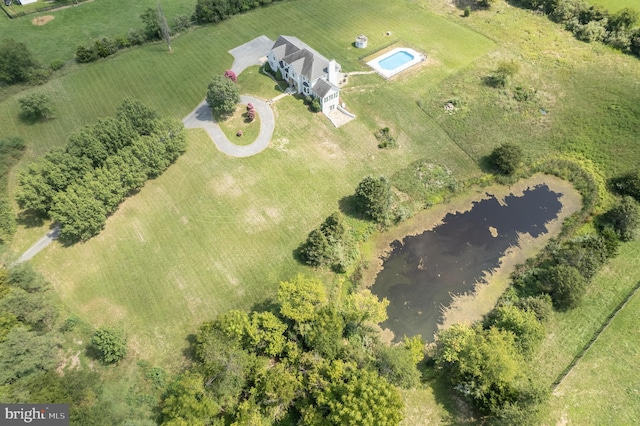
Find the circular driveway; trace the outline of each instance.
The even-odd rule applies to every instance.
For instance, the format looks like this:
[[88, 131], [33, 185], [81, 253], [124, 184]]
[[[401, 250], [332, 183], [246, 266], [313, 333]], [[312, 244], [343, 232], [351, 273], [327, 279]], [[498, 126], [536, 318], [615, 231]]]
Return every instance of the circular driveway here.
[[213, 118], [211, 110], [204, 100], [188, 115], [183, 120], [185, 128], [201, 128], [205, 129], [219, 150], [228, 155], [235, 157], [246, 157], [254, 155], [261, 152], [267, 148], [270, 142], [275, 125], [275, 121], [273, 112], [270, 106], [264, 101], [250, 96], [242, 95], [241, 102], [245, 104], [252, 103], [260, 118], [260, 129], [259, 134], [255, 141], [249, 145], [244, 146], [236, 145], [229, 140], [218, 125]]

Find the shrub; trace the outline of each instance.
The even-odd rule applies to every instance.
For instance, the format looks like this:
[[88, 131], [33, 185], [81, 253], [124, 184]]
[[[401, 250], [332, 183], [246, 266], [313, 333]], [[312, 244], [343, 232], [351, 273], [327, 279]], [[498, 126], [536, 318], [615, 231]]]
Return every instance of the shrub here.
[[529, 101], [534, 99], [537, 93], [538, 92], [534, 89], [528, 89], [521, 86], [517, 86], [514, 90], [514, 99], [520, 102], [524, 102]]
[[490, 160], [499, 173], [507, 175], [513, 174], [521, 162], [523, 154], [521, 147], [517, 145], [509, 143], [505, 143], [494, 149], [490, 156]]
[[276, 80], [281, 81], [283, 80], [282, 73], [280, 69], [279, 68], [276, 72], [275, 77]]
[[145, 43], [146, 39], [146, 37], [144, 31], [139, 29], [133, 29], [135, 30], [130, 30], [128, 34], [128, 38], [130, 42], [131, 45], [141, 45]]
[[640, 170], [636, 170], [638, 171], [631, 172], [616, 178], [612, 179], [611, 184], [612, 188], [616, 191], [622, 195], [627, 195], [632, 197], [638, 201], [640, 201]]
[[252, 110], [248, 110], [246, 114], [247, 120], [250, 122], [254, 121], [256, 114], [255, 110], [251, 109]]
[[636, 201], [630, 196], [625, 196], [621, 202], [606, 213], [605, 212], [604, 218], [605, 222], [611, 224], [613, 228], [618, 234], [622, 241], [630, 241], [634, 239], [636, 235], [637, 229], [640, 224], [640, 207]]
[[126, 340], [122, 332], [109, 328], [99, 328], [93, 335], [91, 343], [93, 348], [97, 353], [100, 360], [106, 364], [115, 363], [123, 359], [126, 355], [127, 350], [126, 345]]
[[187, 15], [177, 15], [173, 20], [172, 25], [171, 27], [174, 33], [179, 33], [189, 29], [191, 26], [191, 20], [189, 16]]
[[470, 6], [466, 6], [464, 9], [464, 13], [463, 16], [465, 17], [469, 17], [471, 13], [471, 9]]
[[395, 138], [390, 135], [390, 128], [386, 127], [379, 130], [374, 134], [376, 138], [379, 142], [378, 147], [381, 148], [390, 148], [397, 147], [397, 143]]
[[98, 55], [94, 48], [90, 47], [78, 46], [76, 50], [75, 58], [77, 62], [82, 63], [87, 63], [92, 62], [98, 59]]
[[109, 56], [117, 52], [118, 47], [115, 41], [107, 37], [103, 37], [102, 39], [96, 40], [94, 44], [94, 48], [96, 53], [99, 57], [104, 58]]
[[131, 42], [127, 36], [119, 36], [114, 39], [116, 45], [118, 49], [123, 49], [127, 48], [131, 46]]
[[53, 71], [59, 70], [64, 67], [65, 63], [65, 61], [58, 59], [56, 60], [54, 60], [50, 63], [49, 68]]
[[224, 76], [225, 77], [229, 79], [235, 83], [237, 83], [237, 77], [234, 71], [230, 70], [226, 70], [228, 71], [225, 71]]
[[314, 98], [309, 107], [310, 107], [310, 110], [315, 113], [322, 111], [320, 110], [322, 109], [319, 101], [318, 98]]

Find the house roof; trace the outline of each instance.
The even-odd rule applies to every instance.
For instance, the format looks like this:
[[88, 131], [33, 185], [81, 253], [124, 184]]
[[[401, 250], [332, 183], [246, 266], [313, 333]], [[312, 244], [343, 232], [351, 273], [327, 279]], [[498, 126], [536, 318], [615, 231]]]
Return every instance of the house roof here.
[[314, 85], [312, 89], [314, 93], [318, 95], [319, 97], [324, 98], [329, 92], [333, 90], [338, 91], [338, 87], [327, 81], [323, 79], [319, 79]]
[[281, 34], [274, 44], [272, 50], [276, 60], [285, 62], [294, 68], [296, 72], [306, 77], [309, 81], [313, 81], [327, 74], [329, 64], [329, 60], [297, 38], [292, 36], [282, 36]]

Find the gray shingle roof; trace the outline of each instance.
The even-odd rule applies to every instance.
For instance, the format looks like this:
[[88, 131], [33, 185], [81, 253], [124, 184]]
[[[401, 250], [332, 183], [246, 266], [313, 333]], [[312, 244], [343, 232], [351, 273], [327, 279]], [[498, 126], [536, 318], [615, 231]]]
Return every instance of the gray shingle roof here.
[[314, 85], [312, 89], [314, 93], [316, 93], [319, 97], [324, 98], [332, 89], [339, 90], [336, 86], [327, 81], [323, 79], [319, 79]]
[[311, 82], [327, 74], [329, 64], [329, 60], [297, 38], [290, 36], [280, 36], [274, 44], [272, 51], [277, 61], [281, 60], [293, 67], [297, 73], [301, 74]]

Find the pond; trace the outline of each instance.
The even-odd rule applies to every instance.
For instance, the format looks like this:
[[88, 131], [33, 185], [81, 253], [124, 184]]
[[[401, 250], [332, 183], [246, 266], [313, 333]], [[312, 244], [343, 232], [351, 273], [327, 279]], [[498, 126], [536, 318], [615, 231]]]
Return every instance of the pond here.
[[453, 296], [473, 292], [476, 282], [482, 282], [485, 273], [499, 267], [502, 258], [510, 247], [517, 246], [522, 234], [529, 234], [533, 239], [547, 232], [546, 224], [557, 218], [562, 208], [561, 193], [552, 191], [545, 183], [525, 190], [520, 196], [509, 195], [500, 200], [493, 195], [481, 201], [473, 202], [471, 209], [463, 213], [447, 214], [441, 224], [430, 230], [394, 241], [371, 290], [380, 298], [387, 297], [390, 302], [388, 309], [389, 319], [380, 325], [394, 332], [394, 340], [401, 340], [403, 335], [412, 336], [420, 333], [428, 342], [432, 340], [442, 318], [442, 309], [452, 302]]

